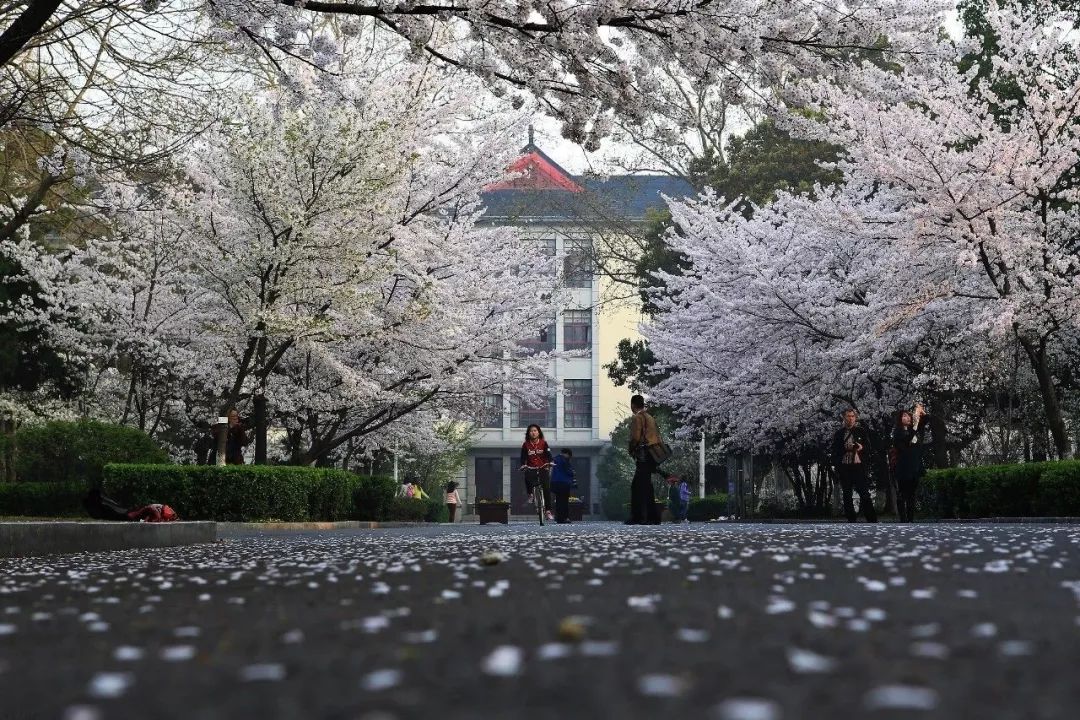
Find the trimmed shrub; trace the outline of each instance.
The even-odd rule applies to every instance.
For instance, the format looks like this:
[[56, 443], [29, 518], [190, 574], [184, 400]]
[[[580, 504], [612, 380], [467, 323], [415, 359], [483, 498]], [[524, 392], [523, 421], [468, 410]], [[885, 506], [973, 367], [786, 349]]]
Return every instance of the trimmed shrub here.
[[1037, 494], [1034, 503], [1035, 513], [1040, 516], [1080, 516], [1080, 460], [1055, 463], [1047, 463], [1047, 467], [1039, 478]]
[[[404, 512], [395, 505], [396, 486], [391, 478], [359, 476], [342, 470], [293, 466], [236, 465], [232, 466], [201, 466], [110, 464], [104, 468], [104, 490], [122, 505], [133, 507], [156, 502], [171, 505], [183, 519], [249, 522], [274, 520], [293, 522], [353, 519], [372, 520], [400, 519], [393, 516], [395, 512]], [[423, 521], [427, 508], [423, 502], [409, 517]]]
[[916, 504], [922, 514], [938, 518], [953, 518], [966, 517], [969, 510], [964, 479], [955, 467], [929, 471], [919, 483], [916, 493]]
[[169, 463], [168, 455], [150, 436], [136, 429], [92, 421], [65, 422], [56, 421], [37, 426], [25, 426], [16, 432], [15, 474], [21, 481], [66, 483], [81, 481], [88, 487], [101, 485], [103, 467], [109, 463]]
[[1064, 515], [1080, 515], [1080, 461], [1046, 462], [936, 470], [929, 471], [920, 485], [918, 496], [920, 514], [931, 517], [952, 518], [1031, 517]]
[[17, 482], [15, 483], [0, 483], [0, 515], [17, 516], [62, 517], [77, 517], [86, 515], [81, 502], [87, 491], [85, 484], [81, 482], [69, 483], [51, 483]]
[[430, 498], [423, 501], [427, 506], [424, 518], [424, 522], [441, 523], [445, 523], [449, 522], [449, 510], [443, 498]]
[[330, 521], [353, 519], [357, 515], [354, 503], [354, 497], [358, 489], [365, 481], [363, 477], [342, 470], [324, 469], [315, 479], [308, 498], [309, 504], [308, 514], [311, 519]]
[[1030, 516], [1034, 514], [1034, 500], [1038, 489], [1039, 479], [1047, 463], [1026, 463], [1013, 465], [967, 468], [957, 471], [957, 475], [964, 478], [967, 499], [970, 507], [970, 515], [977, 518], [1001, 516], [1012, 517]]
[[715, 494], [700, 498], [691, 498], [688, 509], [687, 519], [691, 521], [708, 521], [728, 514], [728, 494]]
[[403, 497], [395, 497], [390, 504], [388, 515], [377, 519], [404, 522], [425, 522], [429, 509], [429, 501], [419, 499]]
[[396, 503], [399, 486], [392, 477], [384, 476], [365, 477], [363, 482], [358, 485], [353, 493], [353, 504], [355, 515], [355, 519], [376, 521], [380, 520], [395, 519], [391, 517], [396, 510]]

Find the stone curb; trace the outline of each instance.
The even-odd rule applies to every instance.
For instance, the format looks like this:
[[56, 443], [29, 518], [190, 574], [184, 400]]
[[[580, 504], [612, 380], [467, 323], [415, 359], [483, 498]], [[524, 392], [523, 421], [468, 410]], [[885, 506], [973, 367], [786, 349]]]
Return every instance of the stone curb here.
[[[994, 517], [996, 518], [962, 519], [924, 519], [916, 520], [914, 524], [1045, 524], [1060, 524], [1071, 525], [1080, 524], [1080, 517]], [[704, 522], [711, 524], [849, 524], [843, 519], [809, 519], [803, 520], [795, 519], [761, 518], [759, 519], [713, 520]], [[880, 524], [906, 524], [891, 519], [883, 520]], [[861, 520], [855, 524], [871, 524]]]
[[407, 522], [353, 521], [327, 521], [323, 522], [216, 522], [218, 534], [226, 534], [249, 533], [253, 531], [275, 532], [300, 531], [315, 531], [361, 529], [376, 529], [422, 527], [430, 524], [434, 525], [439, 523]]
[[162, 547], [168, 547], [215, 542], [217, 535], [215, 522], [178, 522], [160, 523], [32, 521], [28, 522], [0, 522], [0, 558]]

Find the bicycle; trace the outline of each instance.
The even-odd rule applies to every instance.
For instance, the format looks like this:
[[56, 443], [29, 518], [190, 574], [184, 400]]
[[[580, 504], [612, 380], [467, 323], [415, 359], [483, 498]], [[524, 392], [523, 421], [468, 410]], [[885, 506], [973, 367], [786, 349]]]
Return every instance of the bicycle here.
[[545, 505], [545, 497], [544, 487], [540, 477], [540, 470], [549, 470], [553, 465], [549, 463], [540, 468], [535, 468], [523, 467], [522, 470], [525, 476], [526, 484], [531, 490], [536, 508], [540, 525], [543, 527], [547, 509]]

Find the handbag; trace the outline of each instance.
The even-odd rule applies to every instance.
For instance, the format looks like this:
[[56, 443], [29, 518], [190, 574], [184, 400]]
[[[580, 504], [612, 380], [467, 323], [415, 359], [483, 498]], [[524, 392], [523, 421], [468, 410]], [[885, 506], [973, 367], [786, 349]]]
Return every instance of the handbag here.
[[671, 447], [666, 443], [662, 441], [660, 443], [648, 446], [647, 448], [649, 455], [654, 463], [659, 465], [671, 457], [673, 453]]

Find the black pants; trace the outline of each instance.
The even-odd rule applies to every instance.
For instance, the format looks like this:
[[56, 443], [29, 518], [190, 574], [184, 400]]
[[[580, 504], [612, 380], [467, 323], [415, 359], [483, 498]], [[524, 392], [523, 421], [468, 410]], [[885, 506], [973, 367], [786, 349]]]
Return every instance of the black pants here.
[[447, 503], [448, 510], [449, 522], [451, 523], [455, 522], [455, 518], [456, 514], [457, 504], [451, 503]]
[[868, 522], [877, 522], [876, 512], [869, 490], [869, 480], [867, 476], [865, 464], [840, 464], [837, 468], [841, 486], [845, 516], [849, 522], [857, 522], [857, 516], [853, 501], [853, 490], [858, 493], [860, 500], [860, 508]]
[[555, 520], [560, 523], [569, 522], [569, 506], [570, 488], [566, 486], [562, 486], [551, 489], [554, 496], [554, 512]]
[[899, 519], [903, 522], [913, 522], [914, 518], [915, 498], [919, 480], [922, 473], [921, 463], [917, 456], [902, 457], [897, 464], [895, 476], [897, 483], [897, 504]]
[[660, 515], [656, 505], [654, 490], [651, 478], [657, 466], [650, 460], [640, 460], [636, 462], [635, 471], [631, 487], [631, 497], [630, 522], [634, 524], [660, 524]]
[[526, 490], [526, 503], [531, 495], [534, 486], [539, 482], [543, 488], [543, 494], [545, 509], [551, 511], [553, 507], [550, 478], [550, 470], [547, 468], [529, 468], [524, 471]]

